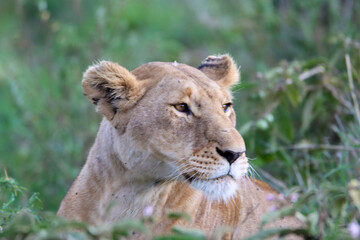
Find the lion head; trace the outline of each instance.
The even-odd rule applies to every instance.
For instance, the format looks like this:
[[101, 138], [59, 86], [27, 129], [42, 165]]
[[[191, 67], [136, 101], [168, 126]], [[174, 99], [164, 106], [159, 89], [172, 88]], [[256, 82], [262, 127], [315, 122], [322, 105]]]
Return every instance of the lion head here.
[[232, 103], [231, 86], [237, 83], [239, 78], [239, 73], [236, 65], [229, 55], [209, 56], [196, 68], [183, 64], [175, 63], [153, 62], [142, 65], [131, 72], [116, 63], [106, 61], [102, 61], [88, 69], [84, 74], [82, 84], [85, 95], [96, 105], [97, 111], [104, 115], [111, 130], [105, 133], [111, 140], [112, 153], [131, 174], [134, 179], [155, 182], [159, 182], [176, 180], [189, 182], [191, 186], [202, 191], [214, 199], [226, 200], [236, 193], [238, 186], [237, 181], [245, 176], [249, 167], [245, 152], [244, 140], [235, 128], [236, 118]]

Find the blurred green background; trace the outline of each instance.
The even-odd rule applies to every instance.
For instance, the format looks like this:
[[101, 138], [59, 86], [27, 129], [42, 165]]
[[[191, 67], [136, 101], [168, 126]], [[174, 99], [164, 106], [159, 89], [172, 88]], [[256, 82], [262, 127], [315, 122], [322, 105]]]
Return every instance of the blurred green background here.
[[[196, 67], [207, 55], [229, 53], [242, 68], [242, 84], [234, 88], [237, 117], [237, 127], [244, 137], [247, 145], [247, 154], [257, 172], [253, 176], [269, 181], [277, 190], [285, 192], [291, 189], [307, 197], [301, 210], [308, 222], [313, 221], [309, 231], [318, 236], [329, 236], [334, 239], [344, 232], [347, 223], [360, 217], [357, 206], [349, 194], [347, 183], [352, 179], [359, 180], [360, 152], [360, 122], [357, 103], [360, 93], [360, 1], [354, 0], [230, 0], [226, 1], [204, 0], [167, 1], [109, 0], [102, 1], [88, 0], [1, 0], [0, 8], [0, 172], [6, 181], [5, 173], [27, 189], [28, 195], [36, 191], [45, 211], [56, 211], [62, 198], [79, 171], [95, 138], [101, 117], [82, 93], [80, 83], [83, 73], [88, 66], [101, 59], [114, 61], [131, 70], [141, 64], [151, 61], [174, 61], [186, 63]], [[10, 195], [4, 188], [0, 195], [2, 201], [7, 202]], [[14, 209], [18, 208], [24, 201], [12, 202]], [[345, 57], [347, 53], [351, 62], [346, 69]], [[351, 71], [352, 82], [348, 80]]]

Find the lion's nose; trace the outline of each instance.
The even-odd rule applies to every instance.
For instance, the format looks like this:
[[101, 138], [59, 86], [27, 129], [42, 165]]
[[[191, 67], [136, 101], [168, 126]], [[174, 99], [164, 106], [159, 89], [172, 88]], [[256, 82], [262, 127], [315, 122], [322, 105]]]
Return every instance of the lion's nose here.
[[236, 152], [229, 150], [227, 150], [223, 151], [218, 148], [216, 148], [217, 153], [223, 157], [228, 161], [230, 165], [236, 160], [238, 159], [240, 155], [242, 155], [245, 151], [240, 152]]

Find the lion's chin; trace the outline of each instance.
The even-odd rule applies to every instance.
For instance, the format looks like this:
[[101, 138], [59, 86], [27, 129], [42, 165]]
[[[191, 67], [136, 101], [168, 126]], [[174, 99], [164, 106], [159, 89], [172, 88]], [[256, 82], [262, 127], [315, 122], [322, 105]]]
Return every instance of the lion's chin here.
[[195, 188], [204, 192], [206, 196], [210, 197], [214, 200], [218, 200], [227, 202], [229, 200], [233, 197], [234, 197], [239, 187], [239, 184], [230, 176], [224, 176], [219, 178], [213, 179], [209, 179], [205, 180], [196, 178], [192, 180], [190, 185]]

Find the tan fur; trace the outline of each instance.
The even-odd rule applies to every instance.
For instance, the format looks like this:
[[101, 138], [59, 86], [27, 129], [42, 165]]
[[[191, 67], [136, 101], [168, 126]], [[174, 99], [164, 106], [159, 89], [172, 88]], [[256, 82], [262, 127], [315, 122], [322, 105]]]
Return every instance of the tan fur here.
[[[238, 81], [239, 75], [236, 65], [228, 55], [215, 57], [211, 56], [204, 60], [198, 69], [183, 64], [154, 62], [143, 65], [130, 72], [116, 63], [103, 61], [91, 67], [85, 72], [82, 84], [85, 95], [97, 106], [97, 110], [105, 116], [101, 124], [97, 137], [88, 157], [87, 161], [62, 202], [58, 214], [66, 218], [84, 221], [93, 224], [107, 223], [129, 218], [142, 218], [145, 206], [154, 207], [154, 215], [161, 220], [156, 226], [156, 234], [166, 233], [175, 225], [201, 229], [211, 236], [217, 228], [224, 226], [234, 227], [234, 231], [226, 237], [237, 239], [246, 237], [258, 231], [261, 218], [273, 204], [266, 200], [267, 194], [278, 194], [264, 182], [247, 177], [248, 162], [245, 153], [245, 143], [235, 128], [235, 114], [231, 106], [226, 112], [224, 106], [231, 101], [230, 87]], [[175, 211], [185, 211], [191, 215], [193, 223], [189, 224], [184, 221], [167, 220], [166, 214]], [[295, 227], [300, 225], [294, 218], [286, 218], [272, 224], [271, 227]], [[239, 156], [231, 165], [218, 150], [238, 152]], [[179, 112], [173, 105], [186, 103], [192, 112]], [[140, 235], [133, 237], [144, 238]]]

